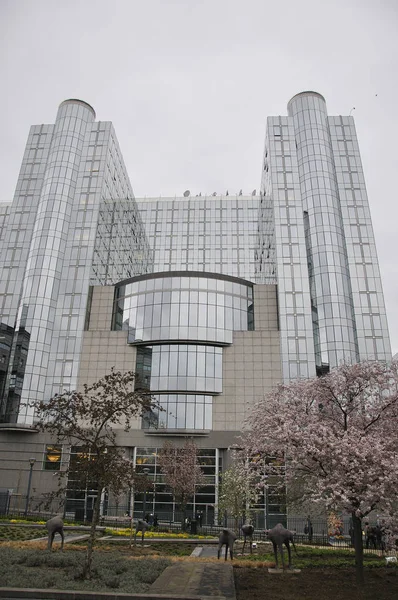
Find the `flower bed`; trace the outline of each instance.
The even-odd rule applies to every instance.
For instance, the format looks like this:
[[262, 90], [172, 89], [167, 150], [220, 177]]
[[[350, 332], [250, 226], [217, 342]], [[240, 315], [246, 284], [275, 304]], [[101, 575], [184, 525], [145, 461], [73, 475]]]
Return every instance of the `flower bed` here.
[[[214, 536], [197, 535], [193, 535], [183, 532], [177, 533], [170, 531], [160, 531], [146, 531], [145, 535], [145, 539], [149, 539], [153, 538], [160, 539], [214, 539]], [[129, 528], [122, 529], [118, 529], [106, 528], [105, 535], [109, 535], [123, 537], [130, 537], [131, 531]], [[138, 531], [136, 536], [141, 536], [143, 532]], [[133, 536], [135, 533], [135, 528], [132, 532]]]

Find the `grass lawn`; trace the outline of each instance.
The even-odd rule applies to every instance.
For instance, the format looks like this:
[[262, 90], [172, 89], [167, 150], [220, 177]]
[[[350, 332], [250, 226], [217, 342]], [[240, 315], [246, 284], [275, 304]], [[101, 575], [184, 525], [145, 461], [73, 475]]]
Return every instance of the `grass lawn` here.
[[356, 585], [354, 568], [321, 568], [307, 569], [298, 574], [269, 574], [267, 569], [250, 567], [236, 567], [234, 571], [237, 600], [263, 600], [267, 598], [275, 600], [398, 600], [398, 582], [397, 569], [384, 568], [365, 570], [365, 585], [363, 591], [359, 591]]
[[0, 526], [0, 542], [5, 541], [21, 541], [33, 539], [47, 536], [48, 533], [45, 527], [39, 528], [3, 526]]
[[268, 597], [274, 600], [349, 600], [363, 599], [392, 600], [398, 599], [398, 568], [394, 566], [386, 568], [384, 558], [369, 554], [365, 555], [365, 586], [363, 590], [358, 590], [356, 584], [354, 557], [353, 551], [298, 547], [298, 557], [293, 554], [293, 566], [302, 569], [301, 573], [269, 574], [266, 566], [274, 563], [273, 553], [261, 545], [252, 556], [238, 557], [234, 564], [234, 571], [237, 600], [263, 600]]

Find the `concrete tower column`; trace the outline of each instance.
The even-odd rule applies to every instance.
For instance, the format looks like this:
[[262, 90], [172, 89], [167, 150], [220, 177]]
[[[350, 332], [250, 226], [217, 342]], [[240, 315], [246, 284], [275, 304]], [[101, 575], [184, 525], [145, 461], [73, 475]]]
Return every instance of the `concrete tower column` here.
[[347, 253], [335, 167], [325, 99], [317, 92], [303, 92], [293, 97], [288, 104], [288, 114], [293, 120], [303, 212], [309, 275], [316, 363], [317, 371], [319, 375], [337, 365], [343, 360], [356, 362], [359, 356]]
[[24, 407], [15, 406], [15, 399], [12, 413], [18, 412], [18, 423], [30, 423], [33, 419], [33, 411], [26, 403], [43, 399], [43, 393], [49, 358], [56, 305], [63, 266], [66, 242], [70, 234], [69, 226], [86, 129], [95, 119], [95, 113], [91, 106], [81, 100], [71, 99], [61, 103], [58, 111], [48, 157], [26, 269], [22, 295], [18, 313], [15, 338], [23, 332], [28, 338], [28, 352], [21, 393], [17, 395]]

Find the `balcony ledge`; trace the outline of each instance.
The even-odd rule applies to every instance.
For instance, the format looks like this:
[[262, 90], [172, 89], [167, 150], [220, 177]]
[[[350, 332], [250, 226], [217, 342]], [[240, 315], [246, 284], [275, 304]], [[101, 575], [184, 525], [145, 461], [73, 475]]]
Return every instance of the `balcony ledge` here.
[[39, 429], [33, 424], [10, 423], [0, 423], [0, 432], [3, 431], [14, 431], [22, 433], [24, 432], [27, 433], [38, 433]]
[[150, 435], [175, 436], [180, 436], [184, 437], [191, 436], [208, 436], [212, 430], [180, 429], [160, 428], [158, 429], [145, 429], [143, 430], [145, 434]]

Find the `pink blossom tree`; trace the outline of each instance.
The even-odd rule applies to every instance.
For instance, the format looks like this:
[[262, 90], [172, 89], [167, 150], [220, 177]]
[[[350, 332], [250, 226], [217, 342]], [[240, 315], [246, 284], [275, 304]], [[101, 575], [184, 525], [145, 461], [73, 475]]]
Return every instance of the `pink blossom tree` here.
[[169, 441], [165, 442], [158, 455], [157, 460], [164, 478], [165, 484], [171, 491], [183, 514], [182, 529], [185, 525], [186, 507], [188, 502], [194, 495], [197, 488], [205, 485], [205, 477], [198, 460], [198, 448], [192, 441], [186, 440], [183, 446], [179, 447]]
[[[285, 485], [299, 486], [303, 493], [303, 499], [322, 504], [327, 509], [341, 510], [350, 513], [353, 520], [355, 553], [358, 583], [363, 583], [363, 556], [362, 519], [375, 509], [395, 519], [398, 481], [398, 364], [386, 365], [375, 361], [351, 365], [342, 365], [323, 377], [309, 380], [301, 380], [279, 386], [253, 408], [245, 424], [244, 449], [253, 456], [280, 458], [285, 462]], [[275, 473], [274, 461], [258, 459], [256, 464], [264, 479]]]

